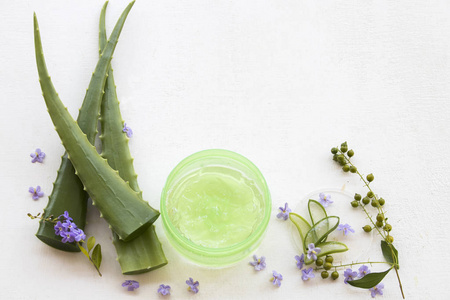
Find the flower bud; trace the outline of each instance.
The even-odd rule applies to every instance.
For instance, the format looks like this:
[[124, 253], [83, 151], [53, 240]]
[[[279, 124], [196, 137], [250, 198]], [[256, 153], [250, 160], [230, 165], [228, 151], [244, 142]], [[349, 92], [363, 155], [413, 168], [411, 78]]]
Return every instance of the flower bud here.
[[371, 191], [370, 190], [367, 194], [367, 197], [371, 198], [374, 197], [374, 193]]
[[352, 173], [356, 173], [357, 172], [357, 168], [354, 166], [350, 166], [350, 172]]
[[354, 199], [358, 201], [360, 201], [362, 197], [360, 194], [356, 193], [355, 194]]
[[345, 164], [342, 169], [343, 169], [344, 172], [349, 172], [350, 168], [349, 165]]
[[370, 199], [368, 197], [364, 197], [362, 201], [364, 205], [365, 204], [366, 205], [370, 203]]
[[316, 266], [322, 266], [323, 264], [323, 260], [320, 258], [318, 258], [315, 263], [316, 263]]
[[372, 182], [374, 180], [374, 176], [371, 172], [371, 174], [368, 174], [366, 177], [367, 181]]
[[345, 143], [342, 143], [340, 148], [341, 152], [345, 153], [345, 151], [346, 153], [348, 149], [347, 142], [343, 142]]
[[332, 264], [328, 262], [327, 261], [324, 265], [324, 269], [326, 270], [330, 270], [332, 266]]
[[354, 156], [354, 150], [349, 150], [347, 153], [348, 156], [350, 157]]
[[336, 154], [338, 152], [338, 148], [334, 147], [331, 149], [331, 153], [334, 154]]
[[372, 229], [373, 228], [369, 225], [365, 225], [363, 228], [364, 231], [366, 232], [370, 232]]
[[380, 213], [377, 215], [377, 221], [383, 221], [384, 219], [384, 215]]
[[329, 277], [329, 275], [328, 271], [325, 271], [321, 272], [321, 276], [324, 280], [325, 279]]
[[329, 263], [332, 263], [334, 259], [332, 256], [326, 256], [326, 257], [325, 261]]
[[355, 208], [358, 207], [359, 203], [359, 202], [355, 200], [351, 202], [351, 206]]
[[337, 271], [333, 271], [331, 275], [333, 280], [335, 280], [339, 278], [339, 273]]
[[383, 222], [381, 221], [377, 221], [376, 224], [377, 227], [382, 227], [383, 226]]
[[379, 204], [378, 200], [374, 199], [371, 201], [371, 205], [374, 207], [378, 207], [379, 205]]
[[381, 197], [378, 201], [381, 207], [382, 206], [385, 204], [385, 200], [382, 198]]

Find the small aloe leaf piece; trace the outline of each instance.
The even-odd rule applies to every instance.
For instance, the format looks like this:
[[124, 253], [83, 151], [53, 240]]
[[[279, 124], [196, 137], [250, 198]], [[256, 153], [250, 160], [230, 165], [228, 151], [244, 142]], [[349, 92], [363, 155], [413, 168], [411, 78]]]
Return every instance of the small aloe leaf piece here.
[[[142, 197], [142, 193], [139, 187], [131, 156], [128, 145], [128, 139], [122, 131], [123, 124], [116, 92], [112, 68], [111, 67], [105, 86], [105, 91], [101, 108], [101, 118], [102, 134], [100, 138], [102, 142], [102, 155], [113, 169], [117, 170], [122, 179], [129, 183], [130, 187]], [[123, 274], [128, 275], [138, 274], [150, 271], [161, 267], [167, 264], [167, 260], [165, 256], [160, 242], [156, 234], [153, 224], [139, 236], [131, 241], [125, 242], [119, 239], [117, 235], [113, 231], [113, 241], [117, 254], [117, 258]], [[101, 53], [107, 42], [105, 23], [106, 6], [105, 5], [100, 14], [99, 31], [99, 48]]]
[[306, 246], [312, 243], [315, 245], [322, 243], [332, 231], [336, 229], [339, 223], [339, 217], [335, 216], [330, 216], [321, 220], [314, 225], [308, 232], [305, 237], [304, 243]]
[[[97, 206], [101, 214], [122, 240], [127, 241], [137, 237], [151, 225], [159, 217], [159, 212], [151, 207], [139, 197], [138, 193], [134, 192], [97, 152], [95, 148], [89, 141], [62, 103], [52, 83], [45, 64], [37, 19], [34, 15], [36, 59], [41, 87], [47, 108], [51, 118], [73, 165], [80, 179], [93, 200], [93, 204]], [[110, 61], [113, 49], [118, 39], [111, 38], [101, 56], [108, 56]], [[135, 2], [131, 2], [127, 7], [116, 26], [123, 24], [130, 9]]]
[[293, 212], [289, 213], [289, 218], [296, 227], [300, 235], [301, 240], [303, 248], [304, 253], [307, 249], [307, 245], [304, 244], [304, 240], [306, 233], [310, 231], [311, 227], [311, 226], [304, 218], [297, 214]]
[[[399, 269], [398, 252], [396, 248], [391, 244], [389, 247], [389, 245], [386, 241], [382, 240], [381, 243], [381, 247], [383, 255], [385, 258], [387, 262], [394, 264], [398, 267], [396, 268]], [[394, 255], [393, 257], [392, 253], [393, 251]], [[392, 246], [392, 252], [391, 250], [390, 246], [391, 248]]]
[[339, 253], [343, 252], [348, 251], [348, 247], [344, 244], [340, 242], [332, 241], [328, 241], [330, 242], [325, 242], [315, 245], [316, 247], [321, 249], [321, 252], [316, 257], [320, 257], [328, 255], [335, 253]]
[[102, 245], [98, 244], [94, 247], [92, 254], [92, 260], [94, 264], [97, 268], [98, 269], [100, 269], [100, 267], [102, 260], [101, 246]]
[[94, 246], [96, 242], [96, 240], [94, 236], [90, 236], [88, 240], [87, 243], [88, 252], [90, 252]]
[[383, 272], [375, 273], [370, 273], [366, 275], [362, 278], [357, 280], [351, 280], [347, 281], [348, 283], [349, 284], [355, 287], [366, 289], [369, 289], [375, 286], [383, 280], [383, 279], [389, 272], [392, 268], [389, 269]]
[[311, 199], [308, 202], [308, 209], [311, 219], [312, 224], [315, 225], [318, 221], [323, 219], [327, 217], [327, 214], [325, 209], [322, 204], [321, 205], [318, 201]]

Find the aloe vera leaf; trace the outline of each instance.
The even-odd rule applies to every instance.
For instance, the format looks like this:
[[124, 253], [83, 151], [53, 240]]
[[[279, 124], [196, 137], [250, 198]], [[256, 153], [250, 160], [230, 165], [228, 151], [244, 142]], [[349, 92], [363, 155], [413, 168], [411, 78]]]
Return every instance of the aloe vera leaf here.
[[[66, 151], [62, 157], [61, 164], [59, 168], [47, 206], [44, 210], [44, 219], [51, 215], [56, 216], [62, 215], [64, 211], [68, 211], [70, 215], [79, 228], [84, 229], [86, 221], [87, 202], [89, 195], [84, 191], [83, 185], [74, 170]], [[107, 71], [109, 64], [106, 55], [101, 62], [97, 64], [96, 68], [93, 74], [77, 119], [77, 122], [80, 128], [86, 135], [91, 144], [94, 144], [97, 133], [97, 127], [103, 93]], [[50, 222], [41, 221], [36, 236], [45, 243], [57, 249], [72, 252], [79, 252], [80, 250], [75, 243], [61, 243], [61, 237], [55, 235], [53, 226]], [[123, 22], [121, 27], [117, 27], [115, 35], [119, 35], [123, 25]], [[104, 10], [109, 3], [105, 2]]]
[[328, 255], [335, 253], [339, 253], [343, 252], [348, 251], [348, 247], [344, 244], [340, 242], [332, 241], [328, 241], [330, 242], [326, 242], [320, 243], [314, 246], [321, 249], [321, 252], [316, 257], [320, 257]]
[[308, 245], [312, 243], [316, 245], [324, 241], [329, 234], [334, 230], [336, 229], [339, 223], [339, 217], [335, 216], [330, 216], [328, 217], [323, 219], [316, 223], [307, 233], [305, 237], [304, 244]]
[[[102, 134], [100, 138], [102, 142], [102, 155], [113, 169], [117, 170], [122, 178], [129, 183], [130, 187], [142, 197], [142, 193], [139, 187], [136, 174], [133, 165], [133, 159], [131, 156], [128, 145], [128, 139], [122, 131], [123, 125], [122, 117], [120, 111], [113, 75], [113, 71], [111, 67], [109, 73], [105, 86], [105, 91], [101, 108], [101, 118]], [[113, 230], [113, 241], [117, 254], [117, 259], [121, 267], [122, 273], [126, 275], [138, 274], [150, 271], [161, 267], [167, 264], [167, 260], [165, 256], [160, 242], [156, 234], [154, 225], [152, 225], [138, 237], [128, 242], [121, 241]], [[105, 22], [106, 5], [101, 11], [99, 27], [99, 47], [101, 53], [107, 42]]]
[[303, 251], [306, 252], [308, 246], [304, 244], [304, 240], [306, 233], [310, 232], [311, 226], [304, 218], [303, 218], [299, 215], [295, 213], [289, 213], [289, 218], [293, 223], [296, 227], [300, 235], [301, 241], [303, 247]]
[[[108, 164], [97, 152], [94, 146], [90, 144], [86, 136], [81, 130], [62, 103], [50, 79], [45, 62], [36, 14], [34, 17], [36, 59], [41, 87], [46, 105], [51, 118], [74, 167], [85, 188], [100, 211], [102, 216], [109, 224], [114, 231], [125, 241], [131, 240], [138, 236], [156, 220], [159, 215], [158, 211], [150, 207], [148, 203], [144, 201], [122, 179]], [[118, 39], [110, 39], [102, 54], [101, 61], [104, 55], [108, 57], [110, 62], [112, 51]], [[119, 25], [125, 21], [126, 16], [134, 2], [129, 4], [119, 20]]]
[[[321, 220], [327, 217], [327, 214], [325, 208], [318, 201], [311, 199], [308, 202], [308, 209], [310, 216], [313, 227], [319, 220]], [[314, 232], [313, 234], [315, 239], [317, 239], [316, 233]], [[325, 242], [326, 240], [327, 236], [326, 238], [325, 236]]]

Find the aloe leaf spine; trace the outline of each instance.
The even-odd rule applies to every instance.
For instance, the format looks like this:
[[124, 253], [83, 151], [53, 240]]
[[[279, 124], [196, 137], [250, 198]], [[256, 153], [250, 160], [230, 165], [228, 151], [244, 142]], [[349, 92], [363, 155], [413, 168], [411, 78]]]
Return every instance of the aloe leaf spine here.
[[[131, 188], [142, 196], [142, 193], [139, 187], [136, 174], [133, 165], [133, 159], [131, 156], [128, 145], [128, 139], [122, 131], [123, 123], [113, 75], [113, 71], [111, 66], [105, 86], [105, 92], [101, 107], [101, 121], [102, 133], [100, 137], [102, 144], [102, 157], [104, 157], [112, 168], [118, 171], [120, 176], [129, 184]], [[117, 254], [117, 259], [121, 267], [122, 273], [126, 275], [138, 274], [150, 271], [161, 267], [167, 264], [167, 260], [165, 256], [160, 242], [156, 234], [154, 225], [153, 225], [139, 236], [131, 241], [127, 242], [120, 240], [113, 230], [113, 241]], [[105, 22], [106, 5], [101, 12], [99, 26], [99, 48], [101, 53], [107, 42]]]
[[[64, 106], [55, 89], [48, 73], [44, 58], [37, 19], [34, 14], [35, 42], [36, 59], [41, 87], [46, 105], [51, 118], [74, 167], [85, 188], [98, 208], [105, 219], [122, 240], [127, 241], [137, 237], [155, 221], [159, 215], [158, 211], [150, 207], [148, 203], [142, 200], [136, 192], [132, 190], [128, 184], [124, 182], [117, 172], [110, 167], [105, 159], [101, 157]], [[101, 56], [109, 56], [108, 65], [111, 59], [112, 51], [118, 41], [110, 38]], [[124, 22], [129, 11], [134, 3], [134, 1], [126, 7], [116, 26]]]

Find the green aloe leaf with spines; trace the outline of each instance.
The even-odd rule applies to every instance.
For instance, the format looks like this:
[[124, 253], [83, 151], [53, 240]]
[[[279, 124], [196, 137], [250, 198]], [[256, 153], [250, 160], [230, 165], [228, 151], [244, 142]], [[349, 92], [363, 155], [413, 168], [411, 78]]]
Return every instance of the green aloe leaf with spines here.
[[297, 214], [290, 212], [289, 217], [292, 222], [296, 227], [299, 233], [303, 249], [304, 253], [307, 249], [307, 245], [304, 244], [304, 238], [306, 234], [311, 228], [311, 226], [304, 218]]
[[[59, 97], [52, 83], [45, 63], [36, 15], [34, 17], [36, 59], [41, 87], [47, 108], [52, 120], [73, 165], [85, 188], [100, 211], [102, 216], [122, 240], [127, 241], [137, 237], [149, 227], [159, 216], [159, 212], [149, 206], [149, 204], [141, 199], [138, 193], [132, 190], [128, 184], [124, 182], [117, 172], [110, 167], [105, 159], [101, 157], [64, 106]], [[117, 42], [118, 35], [109, 40], [101, 56], [100, 62], [104, 56], [108, 56], [107, 69], [110, 62], [113, 50]], [[116, 26], [122, 27], [127, 15], [135, 1], [127, 6]]]
[[[115, 86], [112, 67], [110, 69], [105, 86], [105, 91], [101, 108], [101, 119], [102, 133], [100, 137], [102, 144], [102, 155], [113, 169], [117, 170], [122, 178], [129, 183], [130, 187], [142, 197], [142, 193], [139, 187], [136, 174], [133, 165], [133, 159], [131, 156], [128, 145], [128, 139], [122, 131], [123, 123]], [[113, 241], [117, 254], [117, 258], [122, 270], [122, 273], [127, 275], [143, 273], [159, 268], [167, 264], [167, 260], [162, 249], [162, 246], [156, 234], [154, 226], [151, 226], [139, 236], [131, 241], [127, 242], [121, 241], [113, 230]], [[101, 12], [99, 26], [99, 42], [100, 54], [107, 43], [107, 38], [105, 26], [106, 3]]]
[[335, 216], [329, 216], [317, 222], [308, 232], [305, 237], [304, 245], [308, 245], [312, 243], [317, 246], [317, 244], [324, 242], [329, 234], [336, 229], [339, 224], [339, 217]]
[[[68, 211], [79, 228], [84, 229], [86, 221], [87, 202], [89, 195], [84, 190], [83, 185], [78, 177], [72, 164], [68, 157], [67, 151], [62, 157], [61, 163], [47, 206], [44, 210], [44, 218], [61, 215], [64, 211]], [[100, 106], [104, 91], [104, 87], [107, 73], [112, 55], [114, 52], [117, 41], [124, 24], [127, 14], [125, 14], [118, 22], [111, 37], [114, 42], [110, 51], [101, 57], [93, 73], [83, 102], [78, 114], [77, 123], [80, 128], [85, 134], [90, 143], [94, 144], [95, 138], [97, 134], [97, 126], [100, 113]], [[73, 243], [62, 243], [61, 238], [54, 233], [53, 223], [41, 221], [36, 236], [45, 243], [55, 248], [66, 251], [77, 252], [81, 250]], [[130, 7], [125, 10], [129, 11]]]

